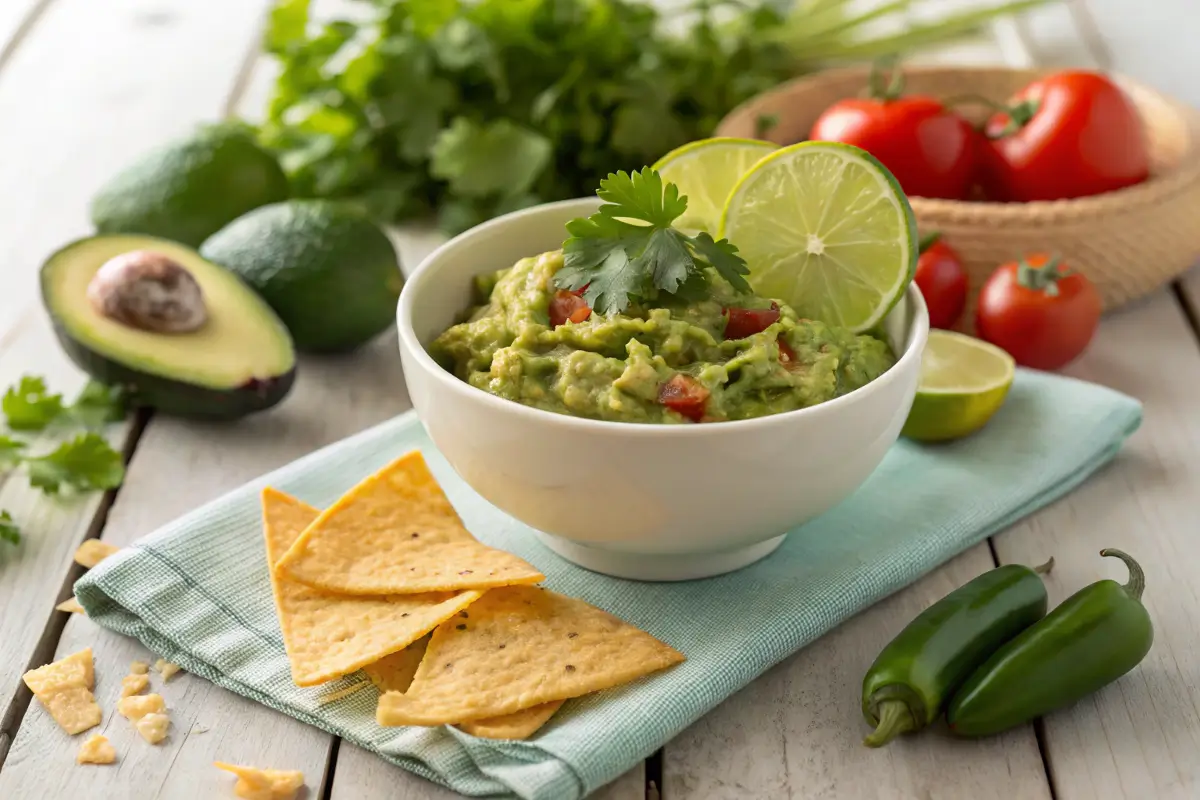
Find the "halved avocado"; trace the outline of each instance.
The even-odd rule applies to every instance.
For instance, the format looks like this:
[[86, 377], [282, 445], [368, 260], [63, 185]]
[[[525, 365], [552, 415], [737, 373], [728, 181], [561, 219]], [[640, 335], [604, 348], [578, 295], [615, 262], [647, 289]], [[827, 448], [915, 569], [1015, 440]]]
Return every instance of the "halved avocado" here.
[[288, 330], [268, 305], [234, 274], [205, 260], [192, 249], [172, 241], [140, 235], [99, 235], [71, 243], [51, 256], [40, 270], [42, 298], [63, 349], [80, 368], [102, 383], [124, 386], [134, 403], [179, 416], [214, 419], [233, 419], [274, 406], [288, 394], [295, 377], [295, 350]]

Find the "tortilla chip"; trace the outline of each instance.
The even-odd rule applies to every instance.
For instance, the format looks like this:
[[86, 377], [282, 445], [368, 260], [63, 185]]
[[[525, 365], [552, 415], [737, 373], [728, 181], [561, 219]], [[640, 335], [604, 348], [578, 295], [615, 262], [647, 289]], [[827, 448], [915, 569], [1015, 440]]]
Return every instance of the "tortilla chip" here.
[[110, 764], [116, 762], [116, 751], [105, 736], [98, 734], [93, 734], [81, 746], [77, 756], [77, 764]]
[[113, 554], [119, 551], [118, 547], [97, 539], [88, 539], [79, 545], [74, 556], [75, 562], [87, 568], [92, 568]]
[[135, 727], [138, 733], [149, 743], [153, 745], [161, 742], [167, 737], [171, 720], [167, 714], [159, 712], [151, 712], [136, 720]]
[[24, 673], [23, 680], [34, 695], [63, 729], [73, 735], [100, 724], [102, 718], [101, 711], [91, 691], [94, 687], [94, 668], [92, 652], [89, 647], [55, 662]]
[[[470, 734], [481, 738], [504, 739], [524, 739], [536, 732], [555, 712], [561, 705], [563, 701], [554, 701], [508, 715], [462, 724], [460, 728]], [[364, 667], [363, 671], [381, 692], [393, 691], [402, 692], [407, 691], [422, 660], [430, 639], [428, 634], [401, 651]], [[468, 612], [460, 612], [459, 618], [469, 618]]]
[[[402, 649], [479, 598], [480, 592], [444, 592], [372, 597], [332, 596], [295, 581], [275, 569], [271, 577], [279, 620], [295, 683], [300, 686], [316, 685], [350, 673]], [[268, 562], [275, 563], [318, 515], [319, 511], [277, 490], [267, 488], [262, 493], [264, 529]]]
[[268, 769], [262, 769], [219, 762], [214, 762], [214, 766], [237, 775], [238, 779], [233, 790], [237, 796], [249, 800], [288, 800], [294, 797], [296, 793], [305, 783], [302, 772]]
[[132, 673], [122, 678], [122, 687], [120, 696], [123, 698], [139, 694], [149, 687], [149, 676], [146, 674]]
[[467, 733], [480, 738], [517, 740], [526, 739], [543, 726], [561, 706], [564, 701], [560, 700], [537, 705], [508, 715], [494, 718], [461, 723], [457, 727]]
[[381, 692], [392, 691], [404, 692], [409, 687], [425, 653], [430, 638], [427, 634], [400, 651], [362, 668], [370, 680]]
[[487, 546], [477, 541], [465, 528], [418, 451], [412, 451], [355, 486], [313, 522], [278, 563], [277, 567], [298, 581], [329, 591], [351, 594], [407, 594], [436, 591], [455, 591], [537, 583], [545, 576], [517, 556]]
[[507, 715], [541, 704], [566, 699], [613, 687], [685, 660], [682, 654], [652, 636], [583, 601], [535, 587], [513, 586], [492, 590], [471, 607], [468, 620], [457, 618], [442, 624], [433, 633], [425, 657], [406, 693], [388, 692], [381, 696], [377, 711], [377, 721], [384, 726], [453, 724]]
[[70, 613], [78, 613], [86, 616], [85, 610], [75, 597], [73, 596], [54, 607], [58, 610]]

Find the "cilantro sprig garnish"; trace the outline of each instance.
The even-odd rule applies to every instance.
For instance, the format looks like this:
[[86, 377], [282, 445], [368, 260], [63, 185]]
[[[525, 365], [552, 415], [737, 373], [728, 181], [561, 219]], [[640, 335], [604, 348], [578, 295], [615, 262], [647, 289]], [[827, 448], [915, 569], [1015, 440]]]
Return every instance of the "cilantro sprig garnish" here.
[[20, 531], [8, 511], [0, 511], [0, 541], [4, 541], [14, 545], [20, 544]]
[[14, 430], [27, 431], [42, 430], [62, 414], [65, 409], [61, 394], [53, 394], [48, 391], [43, 379], [31, 376], [23, 376], [16, 386], [10, 387], [5, 393], [0, 403], [7, 420], [8, 427]]
[[749, 271], [737, 248], [725, 239], [715, 240], [705, 231], [691, 236], [671, 226], [687, 209], [687, 200], [674, 184], [664, 182], [658, 172], [648, 167], [631, 174], [621, 171], [602, 179], [597, 194], [605, 203], [591, 216], [570, 221], [566, 227], [570, 236], [563, 245], [564, 266], [555, 276], [555, 284], [562, 289], [581, 291], [589, 306], [599, 314], [623, 312], [632, 302], [652, 300], [660, 293], [693, 296], [707, 289], [709, 267], [739, 292], [751, 291], [744, 277]]
[[57, 494], [63, 486], [80, 491], [104, 490], [119, 487], [124, 477], [124, 468], [121, 454], [115, 451], [102, 436], [95, 433], [86, 433], [60, 445], [57, 449], [45, 455], [25, 459], [30, 484], [48, 494]]
[[[125, 471], [122, 455], [111, 447], [105, 438], [92, 430], [122, 419], [127, 411], [121, 389], [90, 381], [70, 405], [64, 404], [62, 395], [49, 392], [43, 378], [24, 375], [16, 386], [10, 387], [0, 399], [0, 407], [11, 431], [62, 431], [64, 422], [90, 430], [40, 455], [29, 455], [29, 442], [0, 432], [0, 472], [24, 466], [31, 486], [54, 496], [66, 488], [80, 492], [114, 489], [123, 482]], [[20, 542], [20, 529], [8, 511], [0, 510], [0, 541], [15, 545]]]

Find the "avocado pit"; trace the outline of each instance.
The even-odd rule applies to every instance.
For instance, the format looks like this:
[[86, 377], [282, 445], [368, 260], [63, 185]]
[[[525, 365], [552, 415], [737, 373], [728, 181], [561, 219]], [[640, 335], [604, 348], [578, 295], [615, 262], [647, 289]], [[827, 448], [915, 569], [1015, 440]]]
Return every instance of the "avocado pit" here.
[[160, 253], [148, 250], [134, 250], [113, 257], [101, 266], [87, 286], [87, 299], [96, 312], [110, 319], [136, 329], [157, 333], [185, 333], [194, 331], [206, 324], [208, 314], [202, 290], [192, 273], [176, 261]]

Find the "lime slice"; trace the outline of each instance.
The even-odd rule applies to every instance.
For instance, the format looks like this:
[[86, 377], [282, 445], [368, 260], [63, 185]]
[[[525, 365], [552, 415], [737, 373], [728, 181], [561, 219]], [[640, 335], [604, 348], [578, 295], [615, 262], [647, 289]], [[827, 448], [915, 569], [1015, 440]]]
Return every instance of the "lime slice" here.
[[759, 294], [787, 302], [799, 315], [861, 332], [874, 328], [900, 299], [914, 276], [918, 254], [916, 224], [911, 208], [897, 181], [881, 163], [858, 147], [834, 142], [804, 142], [775, 151], [755, 164], [732, 190], [723, 212], [719, 234], [736, 245], [750, 270], [749, 281]]
[[688, 201], [688, 209], [673, 225], [691, 235], [704, 230], [715, 237], [723, 208], [730, 192], [747, 170], [766, 155], [777, 149], [777, 145], [769, 142], [736, 138], [718, 137], [691, 142], [672, 151], [657, 161], [652, 167], [665, 181], [675, 184]]
[[901, 434], [917, 441], [941, 441], [965, 436], [982, 428], [1003, 404], [1014, 378], [1015, 362], [1004, 350], [983, 341], [955, 332], [935, 329], [931, 331], [922, 357], [920, 381], [914, 402]]

